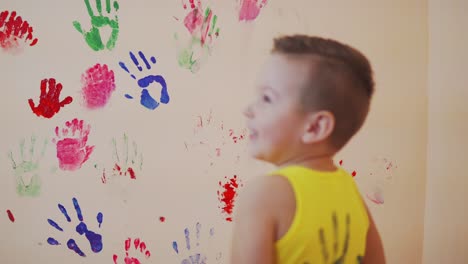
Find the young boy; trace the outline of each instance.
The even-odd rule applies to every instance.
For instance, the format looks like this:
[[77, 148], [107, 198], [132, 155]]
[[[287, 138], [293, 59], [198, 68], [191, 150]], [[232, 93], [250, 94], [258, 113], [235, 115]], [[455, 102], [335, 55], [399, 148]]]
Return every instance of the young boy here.
[[374, 87], [372, 69], [366, 57], [354, 48], [333, 40], [302, 35], [293, 35], [275, 39], [273, 48], [258, 82], [258, 97], [245, 111], [250, 132], [250, 150], [254, 158], [277, 165], [277, 170], [252, 182], [243, 190], [235, 214], [232, 247], [232, 264], [321, 264], [363, 263], [380, 264], [385, 262], [381, 239], [373, 220], [351, 176], [333, 162], [334, 155], [359, 131], [367, 116]]

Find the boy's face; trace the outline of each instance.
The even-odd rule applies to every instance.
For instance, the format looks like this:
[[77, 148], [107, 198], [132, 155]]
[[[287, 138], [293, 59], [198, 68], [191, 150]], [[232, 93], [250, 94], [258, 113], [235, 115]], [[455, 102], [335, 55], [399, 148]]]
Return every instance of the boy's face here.
[[282, 54], [271, 54], [267, 60], [258, 78], [255, 100], [248, 107], [245, 111], [245, 115], [247, 118], [247, 125], [250, 131], [250, 151], [253, 157], [278, 165], [294, 158], [301, 143], [301, 138], [305, 129], [304, 124], [305, 114], [300, 109], [300, 89], [306, 84], [308, 75], [310, 68], [302, 61], [297, 58], [292, 58]]

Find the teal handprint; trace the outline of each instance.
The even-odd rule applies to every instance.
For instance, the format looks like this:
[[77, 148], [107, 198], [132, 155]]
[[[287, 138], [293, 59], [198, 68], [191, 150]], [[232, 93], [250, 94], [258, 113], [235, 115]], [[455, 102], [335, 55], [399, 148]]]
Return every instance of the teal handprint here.
[[35, 150], [36, 137], [32, 135], [30, 142], [29, 150], [29, 154], [25, 154], [26, 149], [25, 144], [25, 139], [21, 140], [19, 147], [20, 156], [18, 162], [13, 158], [13, 152], [11, 151], [9, 152], [9, 156], [11, 160], [14, 174], [16, 181], [17, 187], [17, 191], [18, 195], [23, 196], [37, 197], [40, 194], [41, 184], [39, 176], [40, 170], [39, 162], [44, 155], [45, 151], [48, 141], [44, 140], [41, 150], [39, 153]]
[[[74, 28], [83, 35], [89, 47], [96, 51], [102, 50], [106, 48], [111, 51], [115, 46], [118, 37], [119, 29], [118, 18], [116, 14], [113, 19], [109, 18], [111, 11], [111, 5], [110, 0], [106, 0], [106, 8], [107, 16], [103, 15], [102, 8], [101, 0], [96, 0], [96, 8], [99, 15], [95, 15], [90, 5], [89, 0], [84, 0], [87, 8], [88, 13], [91, 19], [91, 25], [92, 27], [89, 32], [84, 32], [79, 21], [73, 21]], [[105, 46], [102, 41], [100, 29], [107, 26], [111, 27], [111, 34]], [[117, 1], [113, 1], [113, 7], [116, 13], [119, 9], [119, 5]]]

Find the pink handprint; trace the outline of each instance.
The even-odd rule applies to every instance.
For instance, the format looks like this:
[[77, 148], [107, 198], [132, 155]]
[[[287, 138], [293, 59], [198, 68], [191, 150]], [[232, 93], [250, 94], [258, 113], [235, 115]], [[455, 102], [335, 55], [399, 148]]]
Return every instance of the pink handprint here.
[[[129, 238], [125, 241], [125, 254], [124, 263], [127, 264], [139, 264], [141, 263], [139, 259], [138, 258], [129, 256], [129, 252], [131, 248], [132, 244], [132, 240], [133, 239]], [[148, 259], [151, 255], [150, 251], [146, 249], [146, 244], [138, 238], [135, 238], [133, 241], [134, 249], [135, 247], [136, 252], [140, 251], [140, 254], [144, 254], [145, 258], [147, 258]], [[114, 264], [117, 264], [118, 257], [115, 253], [113, 256]]]
[[81, 168], [82, 164], [87, 161], [95, 146], [88, 146], [87, 143], [88, 137], [90, 130], [90, 125], [85, 124], [83, 120], [79, 120], [75, 118], [71, 121], [67, 121], [64, 128], [60, 130], [58, 126], [56, 127], [55, 132], [57, 139], [53, 139], [56, 144], [57, 154], [60, 169], [64, 170], [73, 171]]
[[267, 4], [267, 0], [240, 0], [239, 21], [252, 21], [256, 19], [260, 12], [261, 8], [262, 8]]

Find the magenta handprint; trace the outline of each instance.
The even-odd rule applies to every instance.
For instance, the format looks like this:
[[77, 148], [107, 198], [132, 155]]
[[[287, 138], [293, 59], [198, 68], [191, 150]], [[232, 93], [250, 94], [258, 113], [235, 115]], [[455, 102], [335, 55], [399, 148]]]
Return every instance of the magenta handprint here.
[[267, 4], [267, 0], [240, 0], [239, 3], [239, 21], [252, 21], [256, 19], [260, 13], [261, 9]]
[[87, 161], [93, 150], [94, 146], [87, 145], [88, 137], [90, 130], [90, 125], [85, 124], [83, 120], [79, 120], [75, 118], [71, 121], [67, 121], [62, 129], [57, 126], [55, 130], [55, 133], [57, 137], [54, 141], [57, 151], [57, 157], [59, 161], [59, 166], [61, 170], [73, 171], [81, 168], [82, 164]]

